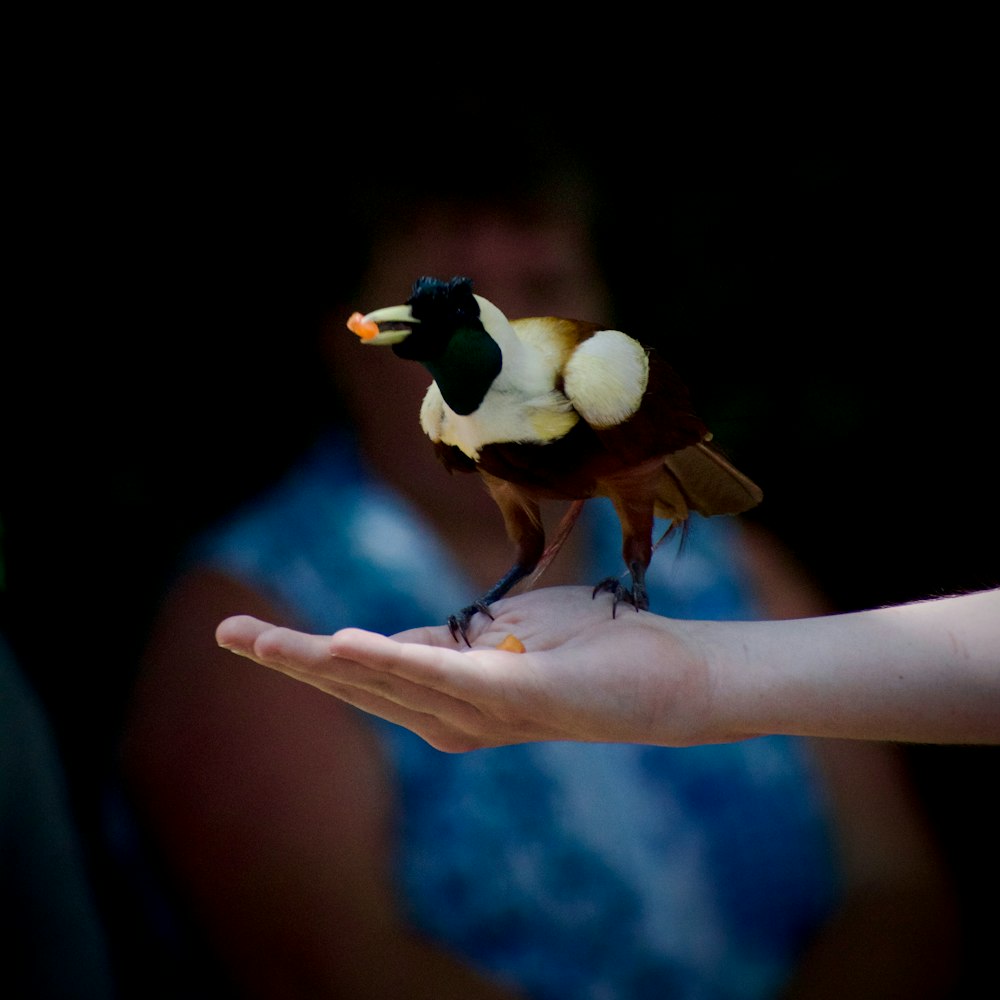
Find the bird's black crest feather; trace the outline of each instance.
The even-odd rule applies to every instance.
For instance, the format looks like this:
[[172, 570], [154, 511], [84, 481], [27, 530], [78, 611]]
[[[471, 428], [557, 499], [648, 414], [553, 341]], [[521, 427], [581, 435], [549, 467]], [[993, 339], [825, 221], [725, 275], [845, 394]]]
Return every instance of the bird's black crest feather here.
[[432, 322], [437, 318], [447, 319], [454, 325], [456, 321], [474, 322], [479, 316], [479, 306], [473, 295], [472, 289], [473, 285], [472, 280], [466, 277], [457, 276], [448, 281], [426, 276], [422, 276], [414, 282], [411, 295], [408, 301], [414, 316], [425, 322]]

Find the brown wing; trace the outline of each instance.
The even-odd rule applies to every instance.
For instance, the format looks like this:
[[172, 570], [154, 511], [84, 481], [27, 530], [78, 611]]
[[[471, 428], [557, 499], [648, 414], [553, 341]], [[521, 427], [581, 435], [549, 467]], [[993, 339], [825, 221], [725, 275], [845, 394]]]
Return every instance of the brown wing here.
[[634, 417], [619, 427], [597, 433], [609, 448], [635, 466], [652, 457], [662, 457], [663, 462], [656, 486], [656, 515], [683, 521], [692, 510], [707, 516], [739, 513], [751, 508], [762, 500], [762, 492], [751, 480], [733, 466], [709, 441], [711, 436], [707, 428], [694, 411], [687, 388], [672, 369], [654, 354], [650, 355], [650, 383], [643, 405]]
[[653, 458], [673, 453], [704, 440], [709, 434], [708, 429], [694, 411], [687, 388], [670, 366], [660, 358], [654, 350], [649, 355], [649, 379], [642, 405], [632, 417], [618, 426], [599, 429], [594, 432], [608, 452], [618, 457], [622, 467], [634, 466]]
[[683, 520], [691, 509], [706, 515], [736, 513], [750, 508], [760, 501], [762, 491], [705, 441], [710, 437], [707, 427], [694, 412], [687, 389], [673, 370], [654, 354], [650, 356], [649, 385], [644, 402], [636, 414], [620, 426], [596, 430], [581, 420], [562, 439], [544, 444], [503, 443], [484, 446], [477, 464], [457, 448], [439, 443], [434, 446], [439, 459], [451, 471], [471, 472], [478, 468], [499, 479], [516, 484], [534, 497], [574, 500], [584, 499], [604, 492], [603, 485], [625, 472], [662, 457], [663, 465], [657, 467], [657, 515]]
[[741, 513], [757, 505], [762, 500], [762, 492], [759, 487], [730, 463], [711, 445], [703, 441], [663, 457], [664, 473], [657, 491], [657, 516], [673, 517], [678, 507], [678, 493], [685, 506], [706, 516]]

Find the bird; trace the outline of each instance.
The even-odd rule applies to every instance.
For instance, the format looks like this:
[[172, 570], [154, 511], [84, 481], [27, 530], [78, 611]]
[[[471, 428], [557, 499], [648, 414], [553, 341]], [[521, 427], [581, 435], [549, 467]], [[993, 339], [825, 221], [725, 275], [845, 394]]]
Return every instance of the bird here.
[[[492, 617], [489, 607], [554, 557], [587, 500], [600, 496], [610, 498], [620, 522], [625, 573], [599, 580], [592, 592], [612, 594], [612, 617], [623, 603], [641, 611], [650, 609], [645, 577], [654, 551], [654, 517], [664, 518], [683, 530], [692, 511], [706, 517], [741, 513], [762, 502], [762, 489], [733, 466], [713, 442], [711, 432], [693, 409], [689, 390], [658, 350], [622, 332], [595, 322], [548, 316], [509, 319], [493, 302], [473, 292], [473, 280], [462, 276], [445, 279], [423, 276], [415, 281], [405, 303], [352, 314], [346, 324], [367, 346], [389, 346], [399, 358], [421, 363], [432, 378], [420, 408], [419, 423], [447, 470], [479, 474], [497, 505], [515, 553], [512, 567], [483, 595], [447, 619], [454, 640], [469, 643], [469, 624], [478, 611]], [[541, 500], [570, 501], [567, 513], [548, 548], [540, 513]]]

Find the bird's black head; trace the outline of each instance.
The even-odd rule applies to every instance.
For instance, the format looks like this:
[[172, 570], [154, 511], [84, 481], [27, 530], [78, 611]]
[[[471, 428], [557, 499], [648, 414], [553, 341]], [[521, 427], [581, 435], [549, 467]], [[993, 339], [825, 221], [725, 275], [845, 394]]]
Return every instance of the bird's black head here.
[[414, 325], [412, 334], [400, 343], [393, 345], [393, 349], [398, 356], [409, 359], [425, 361], [438, 357], [446, 348], [453, 335], [460, 330], [482, 330], [479, 305], [472, 292], [472, 281], [464, 277], [455, 277], [448, 281], [430, 277], [420, 277], [414, 283], [411, 295], [407, 302], [413, 317], [418, 323]]
[[[399, 357], [420, 362], [430, 371], [444, 399], [456, 413], [466, 415], [477, 409], [503, 366], [502, 349], [482, 322], [480, 301], [473, 295], [471, 279], [459, 277], [446, 281], [422, 276], [414, 283], [411, 296], [403, 306], [394, 306], [376, 310], [364, 316], [355, 313], [347, 324], [365, 343], [390, 346]], [[503, 320], [503, 316], [490, 303], [485, 304]]]
[[455, 412], [467, 415], [478, 407], [502, 366], [502, 351], [485, 329], [480, 317], [480, 306], [472, 291], [472, 280], [458, 276], [448, 281], [422, 276], [414, 284], [411, 297], [407, 302], [415, 321], [411, 335], [392, 347], [399, 357], [421, 361], [433, 375], [444, 398]]
[[413, 285], [411, 297], [407, 300], [415, 317], [426, 323], [460, 325], [478, 320], [480, 310], [472, 291], [473, 284], [471, 279], [464, 277], [455, 277], [448, 281], [426, 276], [417, 279]]

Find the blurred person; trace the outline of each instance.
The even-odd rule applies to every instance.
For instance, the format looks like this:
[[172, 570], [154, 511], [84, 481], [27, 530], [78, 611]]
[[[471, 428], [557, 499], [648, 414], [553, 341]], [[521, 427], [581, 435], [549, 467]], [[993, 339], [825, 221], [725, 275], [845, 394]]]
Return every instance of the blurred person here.
[[[492, 501], [475, 476], [444, 476], [416, 419], [428, 376], [387, 352], [362, 349], [342, 327], [346, 313], [332, 316], [328, 342], [334, 377], [353, 421], [316, 446], [276, 488], [257, 498], [204, 538], [163, 607], [137, 687], [122, 756], [134, 801], [177, 886], [240, 996], [623, 998], [662, 996], [938, 996], [949, 975], [950, 901], [933, 849], [891, 749], [862, 743], [815, 743], [778, 737], [686, 750], [560, 742], [523, 745], [465, 755], [442, 755], [405, 729], [380, 722], [285, 676], [250, 668], [214, 644], [216, 624], [237, 612], [323, 634], [349, 625], [389, 634], [444, 618], [506, 570], [511, 552]], [[612, 308], [592, 251], [579, 188], [559, 197], [506, 203], [484, 199], [422, 200], [395, 213], [390, 230], [377, 232], [359, 302], [397, 301], [417, 274], [466, 275], [510, 316], [546, 313], [604, 319]], [[682, 552], [659, 551], [648, 578], [653, 607], [674, 617], [731, 618], [807, 615], [824, 610], [822, 599], [769, 544], [756, 544], [737, 521], [695, 522]], [[550, 584], [597, 578], [618, 555], [618, 523], [604, 505], [592, 503], [545, 579]], [[255, 391], [267, 397], [267, 371]]]
[[5, 996], [107, 1000], [117, 994], [107, 934], [91, 881], [84, 842], [77, 825], [56, 740], [43, 707], [4, 639], [0, 636], [0, 925], [4, 960], [0, 972], [0, 992]]

